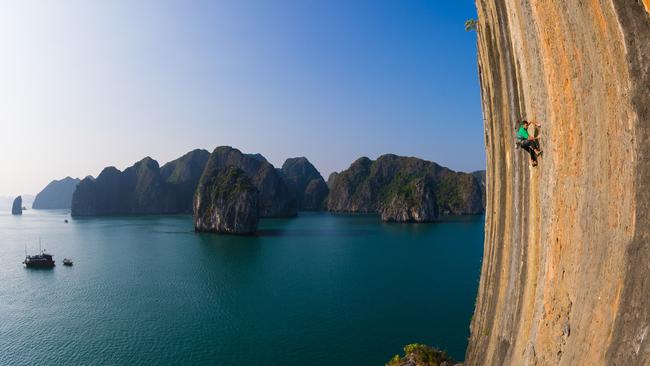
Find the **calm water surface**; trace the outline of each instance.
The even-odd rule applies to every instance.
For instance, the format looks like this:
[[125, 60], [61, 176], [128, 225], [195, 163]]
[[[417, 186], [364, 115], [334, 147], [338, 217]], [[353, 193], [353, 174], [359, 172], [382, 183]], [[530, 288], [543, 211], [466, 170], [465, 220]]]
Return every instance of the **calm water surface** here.
[[[262, 219], [260, 235], [251, 238], [193, 233], [191, 216], [165, 216], [100, 218], [64, 221], [69, 215], [64, 211], [28, 210], [21, 218], [0, 213], [0, 365], [68, 364], [116, 364], [321, 365], [382, 365], [406, 344], [418, 342], [440, 346], [458, 359], [463, 359], [479, 277], [483, 235], [483, 216], [456, 218], [443, 223], [414, 225], [402, 224], [382, 224], [376, 216], [337, 216], [324, 213], [303, 213], [296, 219]], [[53, 270], [29, 270], [22, 266], [26, 244], [29, 253], [38, 251], [38, 237], [58, 263]], [[74, 259], [74, 267], [64, 267], [60, 261], [66, 256]]]

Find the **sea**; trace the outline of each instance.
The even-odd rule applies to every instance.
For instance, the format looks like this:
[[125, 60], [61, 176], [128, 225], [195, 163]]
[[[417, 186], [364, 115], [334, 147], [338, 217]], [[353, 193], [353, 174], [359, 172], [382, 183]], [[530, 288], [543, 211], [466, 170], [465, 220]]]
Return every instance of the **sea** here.
[[[337, 215], [324, 212], [303, 212], [293, 219], [261, 219], [259, 233], [253, 237], [194, 233], [191, 215], [105, 217], [73, 219], [67, 210], [26, 210], [22, 216], [12, 216], [8, 207], [0, 213], [0, 365], [301, 365], [383, 365], [409, 343], [422, 343], [438, 347], [461, 362], [464, 356], [478, 285], [483, 248], [484, 216], [448, 217], [438, 223], [422, 224], [382, 223], [377, 215]], [[28, 269], [21, 264], [26, 254], [35, 254], [41, 249], [53, 255], [57, 265], [52, 269]], [[62, 258], [72, 258], [74, 266], [62, 266]]]

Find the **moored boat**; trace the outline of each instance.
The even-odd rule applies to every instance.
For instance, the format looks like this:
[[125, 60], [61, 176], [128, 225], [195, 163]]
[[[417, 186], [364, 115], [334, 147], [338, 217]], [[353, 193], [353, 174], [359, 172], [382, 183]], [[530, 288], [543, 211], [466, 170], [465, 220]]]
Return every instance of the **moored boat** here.
[[43, 252], [36, 255], [27, 255], [23, 263], [26, 267], [43, 268], [50, 268], [55, 266], [55, 262], [52, 255]]

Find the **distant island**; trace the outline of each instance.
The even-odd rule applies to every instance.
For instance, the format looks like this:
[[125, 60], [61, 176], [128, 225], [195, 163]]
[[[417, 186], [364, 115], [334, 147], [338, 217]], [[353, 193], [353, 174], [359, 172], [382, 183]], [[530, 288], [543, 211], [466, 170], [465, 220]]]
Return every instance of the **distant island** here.
[[60, 180], [55, 180], [51, 182], [40, 192], [36, 196], [32, 204], [32, 209], [70, 209], [71, 205], [72, 197], [77, 185], [81, 180], [77, 178], [71, 178], [69, 176]]
[[176, 214], [194, 214], [195, 230], [220, 233], [249, 234], [256, 232], [259, 219], [266, 217], [294, 217], [300, 211], [327, 211], [335, 213], [377, 213], [384, 222], [433, 222], [445, 215], [471, 215], [484, 213], [485, 204], [485, 170], [469, 173], [456, 172], [433, 162], [417, 158], [386, 154], [373, 161], [366, 157], [356, 159], [347, 170], [332, 173], [326, 182], [311, 162], [305, 157], [288, 158], [280, 168], [276, 168], [260, 154], [247, 154], [228, 146], [219, 146], [211, 153], [199, 148], [161, 166], [152, 158], [146, 157], [123, 171], [108, 166], [95, 178], [89, 176], [81, 180], [69, 177], [51, 182], [35, 197], [33, 209], [70, 209], [73, 217], [121, 215]]
[[208, 151], [196, 149], [160, 167], [157, 161], [147, 156], [122, 172], [114, 167], [104, 168], [97, 178], [87, 177], [78, 184], [72, 198], [71, 209], [72, 216], [128, 215], [141, 214], [166, 214], [191, 213], [193, 196], [209, 155]]

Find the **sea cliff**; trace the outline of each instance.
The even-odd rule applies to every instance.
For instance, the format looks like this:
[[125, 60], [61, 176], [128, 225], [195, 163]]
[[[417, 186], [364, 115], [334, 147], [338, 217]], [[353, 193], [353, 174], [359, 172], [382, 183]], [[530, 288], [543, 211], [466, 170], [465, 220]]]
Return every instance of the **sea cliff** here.
[[[647, 186], [650, 179], [650, 4], [649, 0], [563, 1], [477, 0], [479, 65], [487, 153], [485, 249], [480, 284], [465, 365], [650, 365], [650, 191]], [[515, 149], [513, 136], [517, 121], [525, 117], [541, 123], [541, 146], [544, 152], [537, 168], [531, 167], [527, 154]]]
[[259, 203], [258, 205], [260, 217], [289, 217], [296, 216], [297, 212], [297, 203], [294, 197], [290, 194], [289, 190], [280, 173], [262, 156], [258, 154], [244, 154], [240, 150], [227, 146], [220, 146], [215, 149], [210, 156], [203, 173], [204, 176], [210, 176], [226, 170], [231, 167], [235, 167], [241, 170], [250, 180], [257, 190], [259, 195]]
[[432, 162], [412, 157], [404, 157], [391, 154], [381, 155], [375, 162], [365, 156], [354, 161], [347, 170], [330, 175], [327, 184], [330, 190], [326, 206], [327, 210], [334, 212], [379, 213], [384, 221], [409, 222], [426, 222], [438, 220], [440, 214], [479, 214], [483, 212], [480, 182], [471, 174], [456, 172]]
[[324, 201], [329, 191], [325, 182], [318, 170], [304, 157], [290, 158], [285, 161], [280, 171], [285, 182], [286, 183], [300, 210], [322, 210], [324, 205]]
[[79, 182], [72, 196], [71, 211], [72, 216], [126, 215], [191, 213], [193, 196], [209, 155], [206, 150], [194, 150], [177, 159], [166, 164], [161, 168], [156, 160], [146, 157], [125, 170], [121, 171], [114, 167], [106, 167], [96, 178], [88, 177]]
[[256, 231], [259, 219], [259, 193], [248, 175], [242, 170], [234, 166], [230, 166], [224, 169], [217, 169], [211, 163], [202, 176], [194, 200], [194, 214], [195, 230], [201, 232], [212, 232], [234, 234], [251, 234]]
[[71, 207], [72, 197], [77, 185], [81, 181], [77, 178], [66, 177], [60, 180], [54, 180], [47, 185], [42, 191], [37, 194], [32, 205], [32, 208], [37, 209], [70, 209]]

